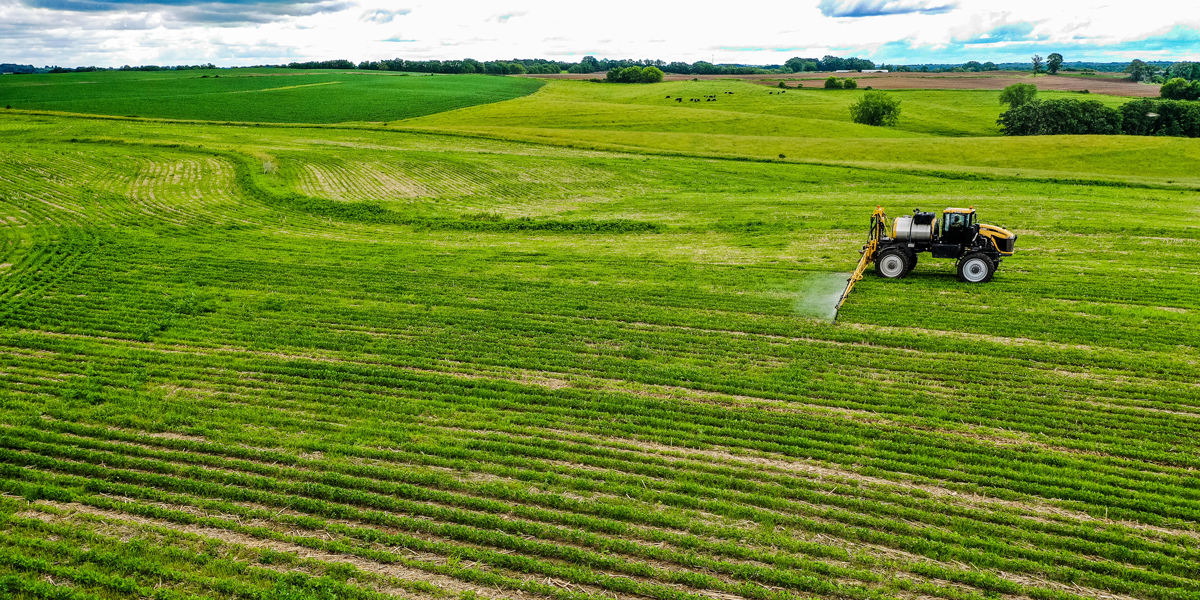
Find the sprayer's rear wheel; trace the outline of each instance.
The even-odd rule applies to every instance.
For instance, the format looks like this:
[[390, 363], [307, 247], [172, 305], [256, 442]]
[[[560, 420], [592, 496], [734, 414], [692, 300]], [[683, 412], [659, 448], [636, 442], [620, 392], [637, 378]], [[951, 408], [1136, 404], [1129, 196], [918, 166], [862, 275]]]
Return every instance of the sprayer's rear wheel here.
[[893, 249], [884, 251], [876, 258], [875, 265], [875, 269], [878, 275], [885, 278], [901, 278], [910, 270], [907, 256], [901, 251]]

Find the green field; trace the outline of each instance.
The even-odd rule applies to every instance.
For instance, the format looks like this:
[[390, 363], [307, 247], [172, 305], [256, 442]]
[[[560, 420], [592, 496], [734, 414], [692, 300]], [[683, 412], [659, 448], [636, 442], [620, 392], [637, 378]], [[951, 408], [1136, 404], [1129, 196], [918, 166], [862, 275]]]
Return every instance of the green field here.
[[[578, 81], [551, 81], [535, 94], [517, 100], [432, 115], [392, 124], [396, 129], [444, 132], [603, 150], [771, 159], [846, 165], [911, 172], [916, 170], [955, 171], [1011, 177], [1135, 181], [1143, 184], [1200, 186], [1200, 176], [1194, 166], [1200, 159], [1200, 143], [1192, 139], [1171, 138], [1070, 136], [1002, 138], [995, 122], [1002, 109], [997, 91], [919, 90], [888, 92], [901, 100], [902, 119], [896, 128], [875, 128], [851, 123], [848, 109], [866, 90], [793, 89], [782, 95], [772, 88], [737, 81], [675, 82], [652, 86], [617, 86]], [[1129, 99], [1059, 92], [1041, 92], [1039, 98], [1085, 98], [1116, 106]], [[692, 103], [685, 99], [715, 94], [717, 101]], [[665, 98], [684, 96], [682, 104]]]
[[[380, 126], [246, 125], [48, 115], [12, 110], [0, 115], [0, 594], [20, 598], [552, 600], [1041, 599], [1200, 599], [1200, 203], [1188, 162], [1200, 149], [1195, 140], [1116, 138], [1007, 139], [986, 135], [987, 92], [912, 92], [913, 121], [896, 131], [862, 131], [835, 108], [849, 96], [784, 96], [820, 118], [797, 116], [771, 96], [744, 99], [738, 110], [655, 105], [657, 95], [700, 94], [710, 82], [603, 88], [591, 101], [552, 81], [531, 96]], [[966, 204], [1019, 234], [1016, 253], [986, 286], [958, 283], [952, 261], [926, 259], [902, 281], [867, 276], [833, 322], [825, 312], [830, 284], [855, 267], [871, 210], [878, 204], [897, 214]], [[919, 124], [940, 102], [964, 115], [951, 138]], [[1030, 169], [1014, 152], [1059, 157], [1053, 168]], [[775, 141], [790, 146], [786, 159], [743, 151]], [[1150, 148], [1165, 149], [1151, 170], [1134, 168]], [[882, 152], [899, 152], [911, 162], [882, 162]], [[803, 137], [806, 126], [840, 137]], [[775, 118], [786, 134], [758, 130]]]
[[369, 71], [312, 71], [281, 69], [240, 69], [145, 72], [102, 72], [13, 76], [0, 78], [0, 105], [25, 110], [193, 120], [294, 123], [386, 122], [520, 97], [536, 90], [542, 83], [532, 79], [479, 76], [442, 77]]

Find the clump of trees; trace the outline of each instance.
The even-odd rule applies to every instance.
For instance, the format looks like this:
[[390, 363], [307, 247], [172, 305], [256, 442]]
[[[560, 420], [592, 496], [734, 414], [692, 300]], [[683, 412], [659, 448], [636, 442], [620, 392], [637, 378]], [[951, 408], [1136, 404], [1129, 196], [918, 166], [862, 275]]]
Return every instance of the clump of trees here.
[[830, 76], [825, 80], [824, 87], [826, 89], [857, 89], [857, 80], [850, 78], [839, 78], [835, 76]]
[[1002, 113], [997, 121], [1006, 135], [1112, 135], [1116, 134], [1191, 137], [1200, 137], [1200, 102], [1163, 99], [1141, 99], [1128, 102], [1118, 108], [1112, 108], [1094, 100], [1059, 99], [1043, 101], [1031, 100]]
[[81, 73], [107, 71], [180, 71], [214, 69], [220, 68], [212, 63], [194, 65], [181, 65], [167, 66], [149, 65], [133, 66], [125, 65], [119, 68], [109, 68], [90, 66], [82, 66], [74, 68], [66, 68], [57, 66], [34, 69], [30, 65], [27, 70], [13, 71], [19, 73]]
[[1184, 61], [1172, 64], [1167, 70], [1168, 75], [1172, 78], [1181, 78], [1190, 81], [1200, 80], [1200, 63]]
[[999, 68], [995, 63], [988, 61], [984, 63], [980, 63], [977, 61], [968, 61], [960, 67], [951, 69], [951, 71], [972, 72], [995, 71], [999, 70]]
[[343, 59], [338, 60], [294, 62], [288, 64], [286, 68], [301, 69], [355, 69], [356, 65], [351, 61]]
[[1139, 59], [1135, 59], [1122, 71], [1128, 74], [1130, 79], [1134, 81], [1156, 82], [1161, 83], [1165, 81], [1162, 77], [1163, 74], [1168, 72], [1168, 68], [1148, 63]]
[[1122, 128], [1127, 135], [1154, 135], [1184, 137], [1200, 137], [1200, 103], [1188, 101], [1143, 99], [1139, 99], [1127, 103], [1121, 106], [1119, 111], [1123, 119]]
[[398, 58], [397, 59], [360, 62], [356, 67], [361, 70], [369, 70], [448, 74], [485, 74], [498, 75], [521, 74], [557, 74], [568, 68], [569, 64], [541, 59], [514, 59], [510, 61], [495, 61], [481, 62], [474, 59], [450, 60], [411, 61]]
[[900, 101], [881, 91], [869, 91], [857, 102], [851, 105], [849, 109], [854, 122], [866, 125], [877, 126], [888, 126], [893, 125], [898, 121], [900, 114]]
[[784, 63], [784, 66], [793, 73], [804, 72], [814, 72], [819, 70], [819, 61], [811, 59], [804, 59], [797, 57], [793, 57]]
[[636, 66], [641, 68], [654, 67], [666, 73], [703, 75], [710, 74], [730, 74], [734, 75], [790, 73], [793, 72], [780, 65], [769, 66], [737, 65], [715, 65], [706, 61], [698, 61], [694, 63], [676, 62], [667, 63], [661, 60], [619, 60], [599, 59], [586, 55], [579, 63], [566, 65], [564, 69], [571, 73], [587, 74]]
[[1122, 133], [1122, 118], [1120, 113], [1098, 101], [1092, 100], [1085, 101], [1066, 99], [1059, 100], [1032, 100], [1012, 108], [1001, 114], [997, 122], [1002, 128], [1005, 135], [1021, 136], [1036, 135], [1077, 135], [1092, 134], [1109, 135]]
[[827, 55], [817, 62], [818, 70], [823, 71], [832, 71], [843, 70], [858, 71], [875, 68], [875, 63], [872, 61], [855, 57], [847, 58], [843, 58]]
[[634, 66], [615, 69], [608, 71], [605, 81], [611, 83], [657, 83], [663, 80], [664, 72], [658, 68], [653, 66], [644, 67]]
[[1160, 89], [1160, 96], [1165, 99], [1195, 101], [1200, 100], [1200, 79], [1196, 80], [1190, 81], [1182, 77], [1176, 77], [1167, 81]]

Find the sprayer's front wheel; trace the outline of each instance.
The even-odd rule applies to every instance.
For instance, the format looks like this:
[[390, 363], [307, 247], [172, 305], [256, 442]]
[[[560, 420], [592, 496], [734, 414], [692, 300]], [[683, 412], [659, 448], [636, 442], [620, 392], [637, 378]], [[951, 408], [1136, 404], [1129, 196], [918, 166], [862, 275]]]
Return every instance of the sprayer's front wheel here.
[[960, 259], [957, 266], [958, 277], [960, 281], [971, 283], [984, 283], [990, 281], [994, 274], [996, 266], [984, 253], [974, 252], [967, 255]]
[[875, 269], [878, 275], [887, 278], [899, 278], [904, 276], [909, 270], [909, 263], [907, 258], [904, 253], [899, 250], [892, 249], [881, 252], [875, 262]]

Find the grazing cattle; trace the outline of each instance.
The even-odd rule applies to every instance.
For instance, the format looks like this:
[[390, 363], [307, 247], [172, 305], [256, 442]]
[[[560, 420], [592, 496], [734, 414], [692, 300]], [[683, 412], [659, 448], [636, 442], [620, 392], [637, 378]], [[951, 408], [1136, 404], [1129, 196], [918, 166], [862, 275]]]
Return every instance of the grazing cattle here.
[[681, 97], [674, 99], [678, 102], [681, 102], [682, 100], [682, 98]]
[[668, 95], [667, 97], [666, 95], [666, 99], [670, 99], [672, 97]]

